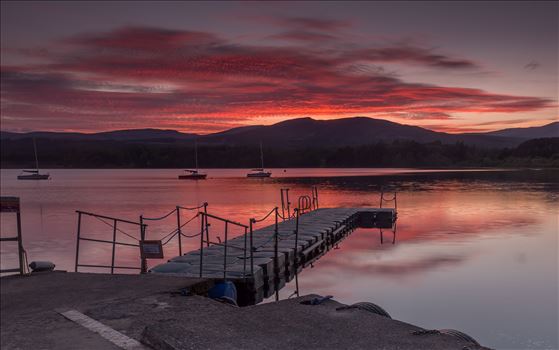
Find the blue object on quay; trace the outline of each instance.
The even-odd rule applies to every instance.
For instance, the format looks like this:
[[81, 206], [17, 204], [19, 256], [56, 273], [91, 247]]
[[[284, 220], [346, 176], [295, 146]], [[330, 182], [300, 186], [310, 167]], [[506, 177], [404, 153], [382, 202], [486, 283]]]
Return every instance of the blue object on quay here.
[[235, 286], [233, 282], [229, 281], [223, 281], [215, 284], [215, 286], [211, 288], [208, 292], [208, 296], [213, 299], [228, 299], [237, 302], [237, 291]]

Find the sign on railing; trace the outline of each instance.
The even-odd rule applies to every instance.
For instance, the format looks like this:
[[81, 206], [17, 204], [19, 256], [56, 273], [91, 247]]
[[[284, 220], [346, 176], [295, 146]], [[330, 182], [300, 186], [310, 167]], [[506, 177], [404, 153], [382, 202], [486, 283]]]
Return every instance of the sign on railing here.
[[140, 251], [142, 259], [160, 259], [164, 258], [162, 242], [161, 240], [145, 240], [140, 242]]

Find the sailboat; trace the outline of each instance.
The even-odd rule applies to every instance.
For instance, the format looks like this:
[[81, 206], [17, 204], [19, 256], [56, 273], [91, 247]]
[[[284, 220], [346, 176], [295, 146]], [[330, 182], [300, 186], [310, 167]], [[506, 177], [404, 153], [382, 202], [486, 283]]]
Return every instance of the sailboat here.
[[263, 152], [262, 147], [262, 143], [260, 143], [261, 164], [261, 168], [257, 168], [253, 169], [252, 170], [251, 172], [247, 174], [247, 177], [252, 178], [266, 178], [270, 177], [272, 173], [264, 170]]
[[178, 179], [187, 180], [199, 180], [206, 179], [207, 175], [207, 174], [199, 172], [198, 167], [197, 145], [196, 141], [195, 144], [195, 164], [196, 168], [194, 170], [192, 169], [188, 169], [184, 170], [184, 174], [178, 175]]
[[47, 180], [50, 178], [50, 174], [41, 174], [39, 170], [39, 168], [37, 152], [35, 139], [33, 139], [34, 152], [35, 156], [36, 169], [34, 170], [22, 170], [22, 173], [16, 177], [19, 180]]

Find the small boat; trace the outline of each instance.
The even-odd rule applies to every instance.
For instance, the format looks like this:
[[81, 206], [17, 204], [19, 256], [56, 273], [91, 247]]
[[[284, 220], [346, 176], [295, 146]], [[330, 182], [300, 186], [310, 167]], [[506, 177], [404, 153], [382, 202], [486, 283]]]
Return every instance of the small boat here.
[[250, 173], [247, 174], [247, 177], [252, 178], [266, 178], [271, 176], [271, 172], [267, 171], [266, 171], [262, 168], [255, 168], [257, 169], [252, 169]]
[[16, 177], [19, 180], [47, 180], [50, 178], [50, 174], [41, 174], [39, 170], [37, 151], [35, 139], [33, 139], [34, 151], [35, 156], [36, 168], [35, 170], [22, 170], [22, 173]]
[[198, 167], [197, 147], [197, 143], [195, 141], [195, 164], [196, 168], [195, 170], [189, 169], [184, 170], [184, 174], [178, 175], [178, 179], [185, 180], [201, 180], [206, 179], [207, 175], [207, 174], [199, 172]]
[[266, 171], [264, 169], [264, 163], [263, 156], [262, 143], [260, 143], [261, 163], [261, 168], [256, 168], [251, 170], [251, 172], [247, 174], [248, 179], [249, 178], [266, 178], [271, 177], [272, 172]]
[[178, 179], [186, 179], [197, 180], [206, 179], [207, 175], [208, 174], [198, 172], [198, 170], [194, 170], [186, 169], [185, 171], [184, 169], [184, 174], [178, 175]]
[[40, 174], [38, 170], [22, 170], [22, 173], [16, 177], [19, 180], [47, 180], [50, 178], [50, 174]]

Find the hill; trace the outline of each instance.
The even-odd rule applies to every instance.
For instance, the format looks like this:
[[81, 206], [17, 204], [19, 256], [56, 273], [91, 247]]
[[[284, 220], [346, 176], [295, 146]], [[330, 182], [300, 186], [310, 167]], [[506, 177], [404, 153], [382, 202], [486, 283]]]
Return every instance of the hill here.
[[351, 147], [367, 145], [383, 142], [388, 143], [399, 140], [422, 143], [439, 142], [446, 144], [453, 144], [460, 142], [470, 145], [488, 148], [500, 148], [515, 147], [529, 139], [559, 136], [559, 123], [555, 122], [541, 127], [507, 129], [488, 133], [450, 134], [384, 120], [364, 117], [353, 117], [330, 120], [315, 120], [311, 118], [298, 118], [266, 126], [262, 125], [240, 127], [213, 134], [200, 135], [172, 130], [148, 129], [120, 130], [96, 133], [54, 132], [37, 132], [23, 133], [1, 132], [0, 138], [4, 140], [41, 139], [83, 141], [104, 141], [158, 143], [168, 143], [185, 142], [191, 144], [195, 138], [201, 146], [247, 146], [254, 147], [261, 141], [268, 148], [293, 149], [309, 147], [322, 148]]
[[538, 127], [518, 128], [510, 128], [492, 132], [486, 133], [485, 135], [499, 136], [504, 137], [510, 137], [527, 139], [546, 138], [559, 137], [559, 122], [553, 122], [543, 126]]

